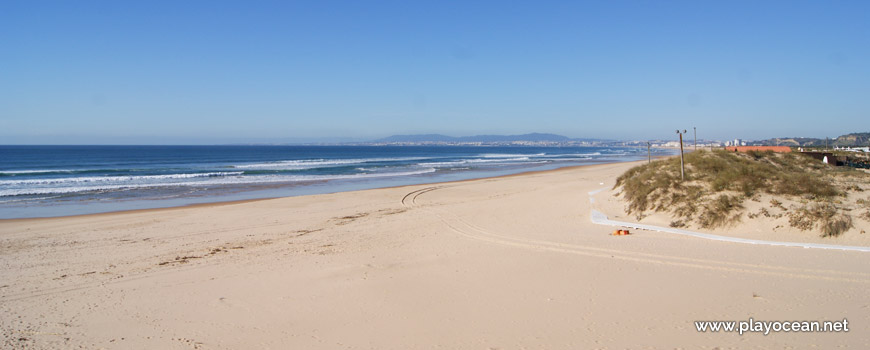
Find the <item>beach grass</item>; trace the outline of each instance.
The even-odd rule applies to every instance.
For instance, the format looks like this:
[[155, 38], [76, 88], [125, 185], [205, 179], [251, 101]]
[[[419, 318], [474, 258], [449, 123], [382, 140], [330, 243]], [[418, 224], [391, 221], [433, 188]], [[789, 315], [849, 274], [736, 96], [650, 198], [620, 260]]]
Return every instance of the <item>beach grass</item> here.
[[[840, 204], [848, 192], [863, 191], [857, 183], [865, 183], [870, 176], [866, 173], [847, 168], [831, 166], [799, 153], [750, 152], [738, 153], [721, 150], [692, 152], [685, 155], [686, 180], [680, 180], [680, 159], [676, 157], [659, 160], [630, 169], [618, 178], [615, 187], [621, 189], [621, 193], [628, 202], [627, 211], [640, 219], [652, 212], [669, 212], [673, 217], [672, 226], [679, 227], [695, 224], [703, 228], [715, 228], [729, 225], [740, 221], [745, 208], [745, 200], [757, 200], [761, 194], [775, 197], [769, 201], [771, 208], [786, 209], [778, 198], [789, 198], [802, 204], [790, 212], [791, 226], [803, 230], [818, 229], [823, 236], [836, 236], [852, 227], [850, 216]], [[764, 213], [770, 215], [765, 208]]]

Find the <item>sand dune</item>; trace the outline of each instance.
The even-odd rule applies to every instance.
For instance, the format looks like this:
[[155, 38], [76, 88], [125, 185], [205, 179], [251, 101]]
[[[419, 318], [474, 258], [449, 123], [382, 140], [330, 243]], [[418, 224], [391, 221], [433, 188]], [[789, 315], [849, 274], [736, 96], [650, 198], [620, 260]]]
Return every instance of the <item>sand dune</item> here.
[[[589, 215], [594, 208], [615, 219], [627, 220], [611, 190], [616, 176], [633, 165], [624, 162], [488, 179], [235, 203], [59, 218], [0, 221], [0, 324], [3, 348], [231, 349], [246, 348], [337, 349], [470, 349], [705, 348], [870, 347], [870, 263], [870, 253], [742, 244], [636, 229], [631, 236], [609, 236], [613, 228], [592, 223]], [[698, 333], [695, 320], [748, 320], [849, 320], [849, 333], [778, 333], [772, 334]], [[794, 241], [870, 246], [863, 238], [843, 237], [831, 241], [808, 235]]]

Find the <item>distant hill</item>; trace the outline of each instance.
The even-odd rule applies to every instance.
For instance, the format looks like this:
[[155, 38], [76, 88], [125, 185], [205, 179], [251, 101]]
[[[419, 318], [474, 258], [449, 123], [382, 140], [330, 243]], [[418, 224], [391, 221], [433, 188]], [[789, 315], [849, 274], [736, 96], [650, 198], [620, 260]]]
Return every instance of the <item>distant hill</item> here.
[[388, 143], [397, 142], [454, 142], [458, 138], [439, 134], [419, 134], [417, 135], [395, 135], [380, 139], [374, 140], [371, 142], [384, 142]]
[[[814, 147], [825, 146], [826, 142], [825, 138], [799, 138], [793, 137], [791, 138], [785, 137], [783, 138], [776, 138], [752, 142], [753, 145], [772, 145], [810, 147]], [[868, 146], [868, 142], [870, 142], [870, 132], [864, 132], [862, 133], [852, 133], [828, 140], [828, 146]]]
[[865, 132], [861, 133], [853, 133], [841, 136], [836, 139], [834, 144], [838, 146], [868, 146], [868, 143], [870, 143], [870, 132]]
[[513, 135], [479, 135], [473, 136], [455, 137], [438, 134], [400, 135], [396, 135], [372, 141], [380, 143], [402, 143], [425, 142], [515, 142], [519, 141], [542, 142], [564, 142], [573, 140], [565, 136], [545, 133], [529, 133], [531, 134]]

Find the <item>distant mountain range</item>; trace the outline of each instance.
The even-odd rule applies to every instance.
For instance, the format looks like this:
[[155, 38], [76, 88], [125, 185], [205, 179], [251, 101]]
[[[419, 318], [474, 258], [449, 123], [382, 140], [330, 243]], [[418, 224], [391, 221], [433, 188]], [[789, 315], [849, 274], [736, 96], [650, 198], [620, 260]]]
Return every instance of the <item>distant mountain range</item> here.
[[[771, 139], [751, 142], [752, 145], [776, 145], [802, 147], [817, 147], [826, 145], [826, 139], [812, 138], [775, 138]], [[861, 133], [853, 133], [840, 136], [839, 137], [827, 140], [828, 146], [841, 146], [839, 147], [861, 146], [861, 147], [870, 145], [870, 132], [865, 132]]]
[[580, 141], [593, 141], [590, 139], [573, 139], [560, 135], [545, 133], [531, 133], [519, 135], [481, 135], [456, 137], [439, 134], [398, 135], [395, 135], [372, 141], [376, 143], [410, 143], [433, 142], [442, 142], [446, 143], [459, 142], [465, 143], [470, 142], [492, 143], [497, 142], [557, 142]]

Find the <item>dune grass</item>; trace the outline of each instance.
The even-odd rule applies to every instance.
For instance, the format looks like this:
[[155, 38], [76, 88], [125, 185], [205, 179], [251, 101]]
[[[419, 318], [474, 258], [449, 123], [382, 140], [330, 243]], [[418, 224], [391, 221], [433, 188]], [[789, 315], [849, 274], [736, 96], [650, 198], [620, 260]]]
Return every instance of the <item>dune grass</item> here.
[[[756, 198], [761, 194], [797, 198], [805, 203], [828, 203], [798, 208], [804, 215], [794, 221], [793, 226], [802, 229], [818, 228], [824, 236], [836, 236], [851, 227], [851, 217], [838, 211], [831, 202], [847, 193], [834, 179], [840, 176], [862, 176], [854, 171], [845, 170], [823, 164], [811, 158], [798, 153], [753, 152], [743, 153], [704, 150], [685, 154], [686, 180], [680, 180], [680, 159], [676, 157], [660, 160], [633, 168], [619, 177], [616, 184], [628, 202], [628, 212], [641, 219], [650, 212], [668, 212], [675, 216], [671, 226], [686, 226], [692, 224], [705, 228], [712, 228], [729, 225], [741, 220], [745, 200]], [[771, 207], [782, 207], [781, 203], [775, 199], [771, 201]]]
[[850, 215], [842, 213], [832, 203], [813, 203], [813, 204], [801, 207], [789, 214], [789, 222], [791, 226], [804, 230], [808, 230], [814, 227], [818, 227], [822, 233], [822, 237], [836, 236], [852, 227], [852, 219]]

